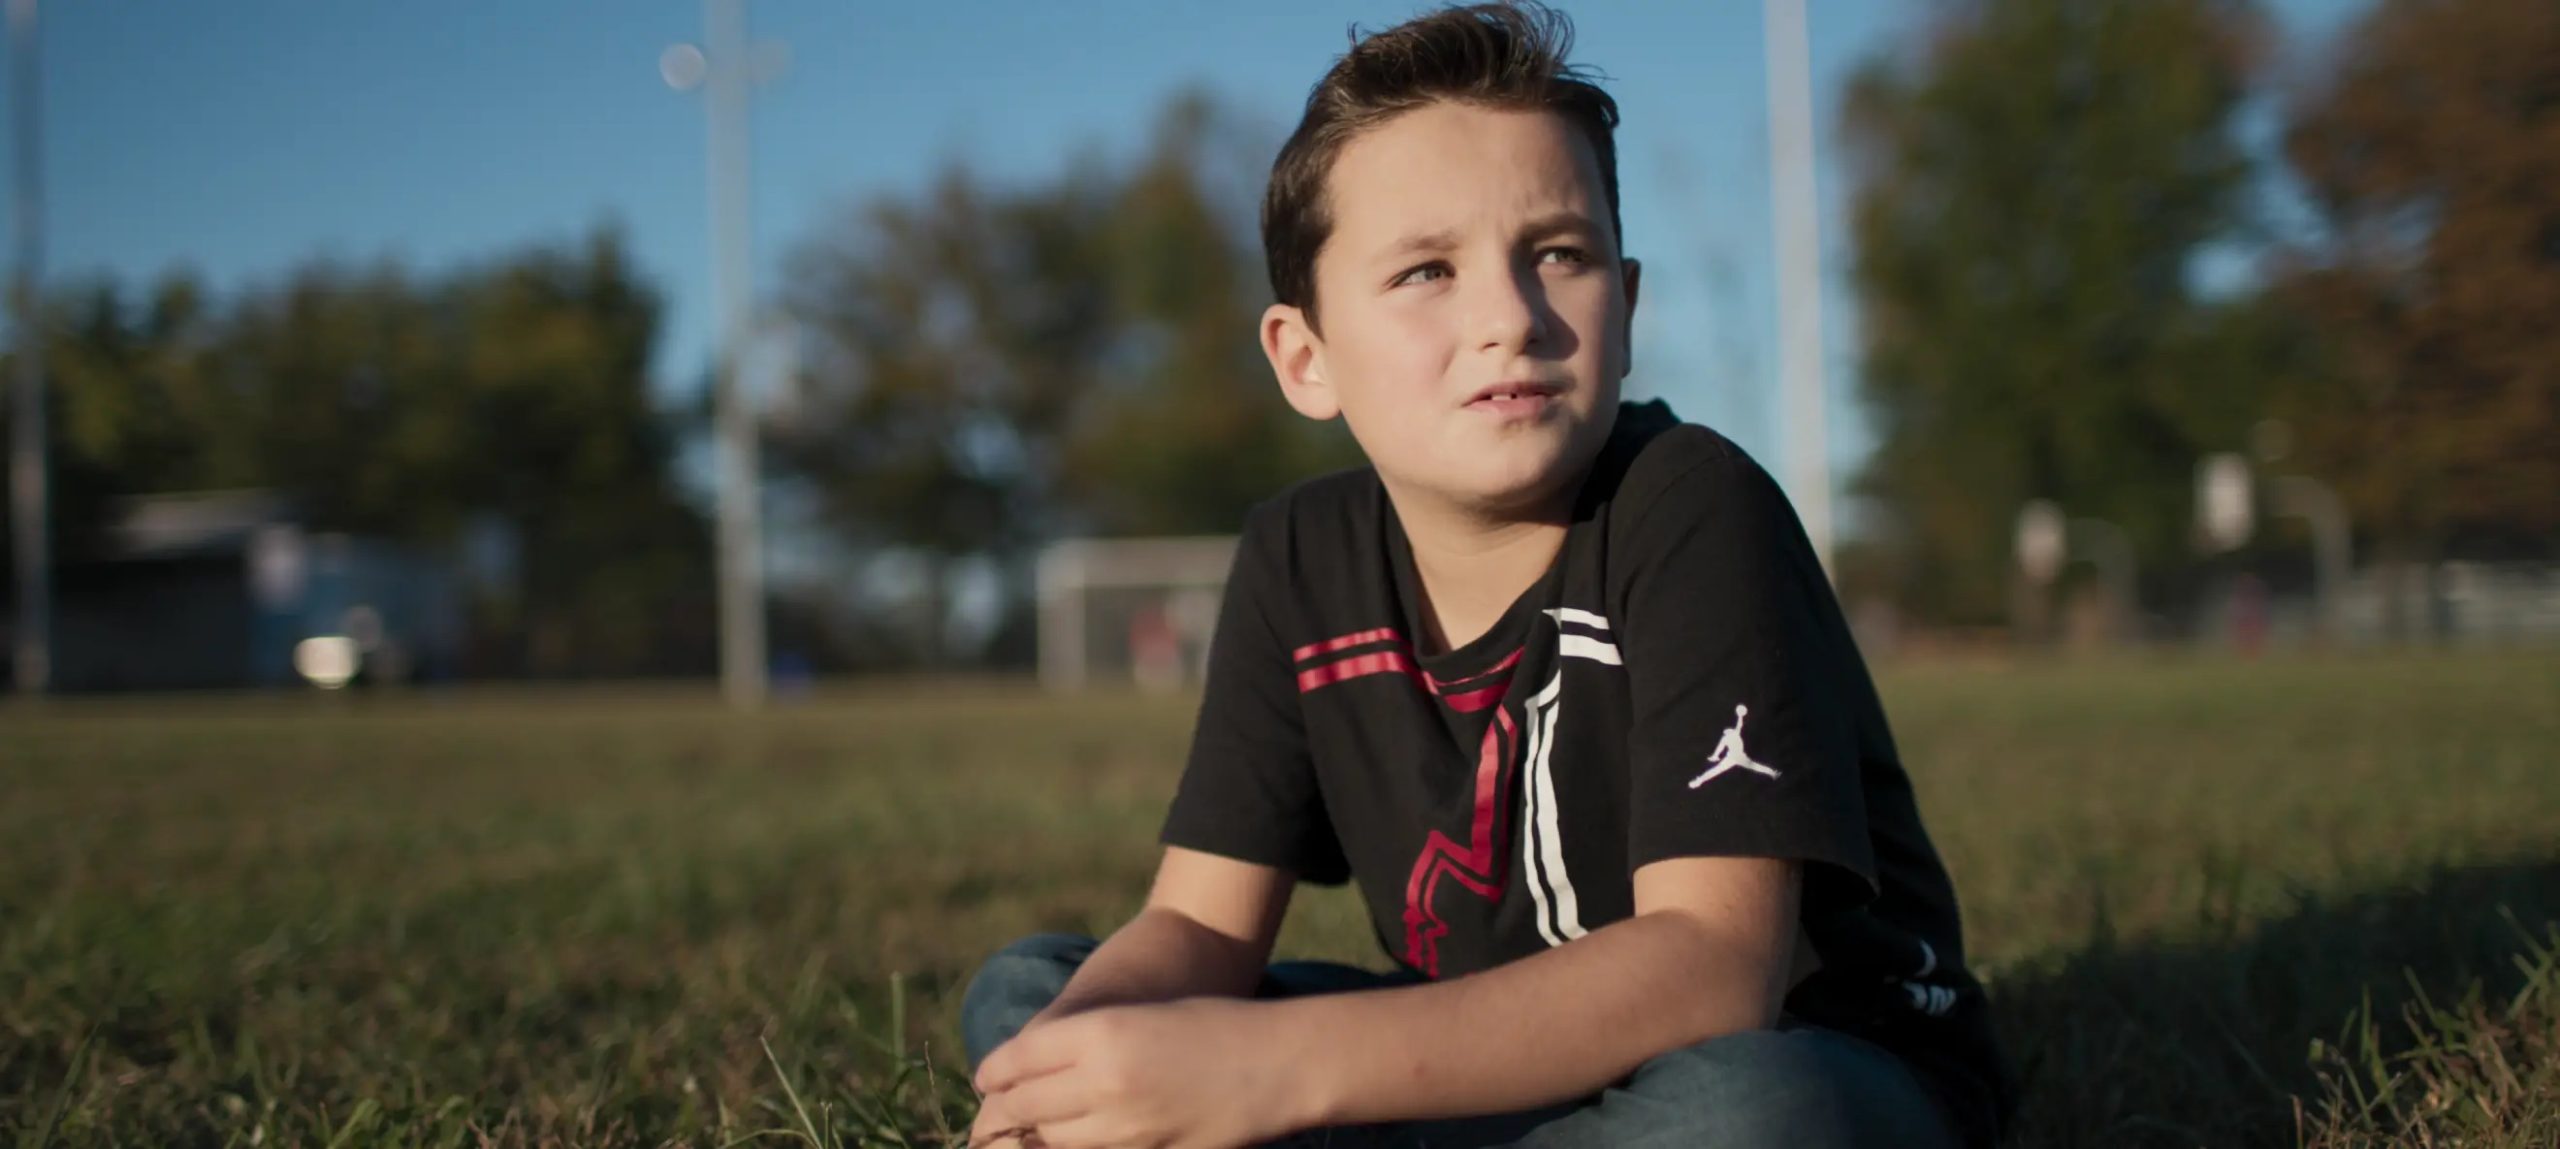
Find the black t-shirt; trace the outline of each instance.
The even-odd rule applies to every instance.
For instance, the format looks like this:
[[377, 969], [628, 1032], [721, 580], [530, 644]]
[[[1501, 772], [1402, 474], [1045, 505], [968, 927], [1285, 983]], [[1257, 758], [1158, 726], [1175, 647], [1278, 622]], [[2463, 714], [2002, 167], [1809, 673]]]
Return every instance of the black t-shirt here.
[[1633, 915], [1632, 872], [1656, 859], [1750, 855], [1803, 861], [1802, 925], [1820, 966], [1786, 998], [1788, 1014], [1874, 1039], [1922, 1068], [1975, 1139], [1987, 1142], [2004, 1120], [2012, 1094], [1977, 982], [1965, 970], [1955, 893], [1925, 831], [1876, 693], [1810, 545], [1778, 485], [1737, 446], [1655, 403], [1626, 405], [1584, 485], [1554, 565], [1481, 638], [1438, 656], [1417, 654], [1422, 599], [1407, 539], [1375, 471], [1364, 468], [1305, 482], [1251, 513], [1227, 584], [1191, 756], [1163, 831], [1164, 843], [1286, 869], [1313, 883], [1358, 882], [1379, 939], [1399, 965], [1430, 978], [1456, 977], [1506, 963]]

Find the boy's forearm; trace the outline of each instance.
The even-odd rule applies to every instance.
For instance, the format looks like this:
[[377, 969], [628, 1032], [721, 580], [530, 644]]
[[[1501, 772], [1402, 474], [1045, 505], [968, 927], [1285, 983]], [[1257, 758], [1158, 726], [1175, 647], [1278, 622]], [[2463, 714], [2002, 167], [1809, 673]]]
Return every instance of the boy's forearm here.
[[1250, 946], [1200, 924], [1181, 913], [1160, 907], [1147, 907], [1116, 931], [1081, 965], [1059, 997], [1041, 1013], [1040, 1019], [1051, 1019], [1106, 1006], [1163, 1002], [1198, 996], [1249, 996], [1258, 985], [1264, 956]]
[[1273, 1039], [1310, 1075], [1303, 1083], [1309, 1125], [1341, 1125], [1523, 1110], [1586, 1096], [1618, 1080], [1655, 1055], [1722, 1034], [1774, 1024], [1776, 1005], [1757, 972], [1744, 969], [1705, 932], [1677, 915], [1656, 913], [1630, 918], [1558, 948], [1466, 978], [1396, 989], [1295, 999], [1270, 1005]]

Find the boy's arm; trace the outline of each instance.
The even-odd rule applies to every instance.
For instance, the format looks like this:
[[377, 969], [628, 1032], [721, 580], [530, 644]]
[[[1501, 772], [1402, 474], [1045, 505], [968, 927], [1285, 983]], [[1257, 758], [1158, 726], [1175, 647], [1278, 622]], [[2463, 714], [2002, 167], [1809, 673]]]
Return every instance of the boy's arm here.
[[1306, 1127], [1526, 1110], [1589, 1095], [1620, 1079], [1653, 1056], [1723, 1034], [1771, 1026], [1790, 983], [1800, 885], [1798, 864], [1766, 858], [1678, 858], [1647, 864], [1634, 874], [1636, 915], [1559, 947], [1461, 979], [1382, 991], [1296, 999], [1267, 1005], [1268, 1039], [1306, 1072], [1300, 1079]]
[[1173, 1138], [1185, 1144], [1253, 1144], [1309, 1127], [1513, 1111], [1587, 1095], [1617, 1080], [1651, 1057], [1716, 1035], [1771, 1025], [1787, 986], [1798, 899], [1798, 863], [1760, 858], [1678, 858], [1648, 864], [1635, 873], [1637, 914], [1565, 945], [1482, 973], [1428, 985], [1263, 1002], [1194, 1000], [1091, 1011], [1007, 1045], [982, 1064], [977, 1082], [1004, 1121], [1038, 1129], [1049, 1144], [1082, 1146]]
[[[1017, 1053], [1023, 1039], [1048, 1026], [1088, 1012], [1201, 997], [1247, 997], [1255, 991], [1297, 879], [1288, 871], [1177, 847], [1167, 847], [1145, 906], [1087, 957], [1058, 996], [987, 1060], [999, 1065]], [[989, 1086], [967, 1142], [971, 1147], [995, 1144], [1035, 1126], [1016, 1103]]]
[[1295, 876], [1287, 871], [1177, 847], [1167, 847], [1146, 905], [1087, 958], [1058, 998], [1032, 1022], [1032, 1026], [1101, 1007], [1170, 1001], [1199, 996], [1248, 997], [1257, 988], [1294, 888]]

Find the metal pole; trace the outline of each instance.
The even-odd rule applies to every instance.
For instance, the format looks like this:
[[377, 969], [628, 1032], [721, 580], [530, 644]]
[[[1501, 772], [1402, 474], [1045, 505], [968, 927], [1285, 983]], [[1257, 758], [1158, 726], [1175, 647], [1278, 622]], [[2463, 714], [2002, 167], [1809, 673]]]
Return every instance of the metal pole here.
[[1764, 24], [1781, 337], [1781, 370], [1789, 430], [1787, 458], [1796, 507], [1826, 573], [1831, 570], [1832, 529], [1820, 297], [1821, 282], [1809, 52], [1805, 0], [1764, 0]]
[[713, 260], [712, 283], [716, 321], [715, 418], [719, 449], [718, 544], [722, 687], [730, 703], [744, 710], [760, 706], [767, 693], [761, 530], [759, 443], [753, 408], [742, 378], [752, 310], [748, 97], [752, 80], [743, 0], [706, 0], [706, 86], [708, 192]]
[[2351, 566], [2351, 539], [2348, 519], [2341, 499], [2326, 485], [2306, 476], [2290, 475], [2274, 477], [2271, 490], [2281, 510], [2306, 520], [2314, 538], [2316, 612], [2325, 631], [2332, 639], [2342, 637], [2343, 597]]
[[1042, 686], [1053, 691], [1083, 687], [1087, 680], [1085, 618], [1087, 577], [1084, 545], [1072, 540], [1051, 545], [1038, 556], [1036, 574], [1040, 636], [1038, 656]]
[[36, 695], [49, 689], [51, 662], [51, 577], [45, 383], [39, 318], [42, 246], [39, 31], [36, 0], [9, 0], [7, 17], [11, 49], [15, 190], [13, 226], [17, 255], [13, 287], [16, 381], [12, 421], [10, 493], [17, 589], [17, 617], [13, 660], [15, 685], [22, 694]]
[[2070, 520], [2069, 529], [2081, 537], [2083, 544], [2079, 549], [2101, 572], [2109, 585], [2110, 609], [2119, 642], [2134, 638], [2140, 616], [2138, 598], [2138, 561], [2132, 542], [2123, 530], [2107, 520], [2083, 517]]

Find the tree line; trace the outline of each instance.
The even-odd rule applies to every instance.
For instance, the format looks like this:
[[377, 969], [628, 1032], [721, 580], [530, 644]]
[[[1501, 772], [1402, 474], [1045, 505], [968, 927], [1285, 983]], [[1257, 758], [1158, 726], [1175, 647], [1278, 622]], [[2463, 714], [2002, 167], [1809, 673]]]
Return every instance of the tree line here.
[[[1855, 75], [1840, 123], [1853, 191], [1847, 247], [1863, 320], [1859, 390], [1877, 438], [1855, 490], [1873, 512], [1842, 562], [1842, 578], [1924, 620], [1965, 625], [2003, 618], [2011, 595], [2010, 533], [2020, 504], [2039, 497], [2120, 526], [2143, 561], [2145, 595], [2175, 600], [2199, 578], [2191, 481], [2200, 456], [2245, 448], [2271, 419], [2290, 429], [2284, 467], [2340, 491], [2365, 552], [2401, 564], [2452, 554], [2551, 554], [2560, 507], [2560, 83], [2560, 7], [2543, 0], [2381, 0], [2317, 56], [2286, 61], [2263, 10], [2244, 0], [1963, 0]], [[1274, 137], [1198, 95], [1182, 95], [1130, 154], [1087, 153], [1047, 180], [1005, 184], [954, 162], [921, 189], [848, 206], [794, 246], [772, 298], [798, 353], [764, 420], [770, 488], [830, 560], [895, 553], [920, 572], [903, 597], [866, 592], [842, 562], [775, 589], [776, 644], [834, 667], [1028, 659], [1029, 560], [1042, 543], [1069, 534], [1228, 533], [1249, 504], [1294, 478], [1358, 460], [1339, 427], [1305, 424], [1274, 402], [1251, 332], [1266, 295], [1253, 217]], [[60, 547], [66, 559], [97, 553], [120, 498], [249, 486], [290, 493], [317, 529], [358, 532], [452, 553], [493, 523], [517, 542], [509, 579], [474, 594], [472, 669], [485, 674], [694, 673], [711, 664], [710, 536], [700, 482], [706, 406], [651, 384], [664, 303], [611, 228], [430, 275], [393, 264], [309, 263], [273, 282], [217, 293], [193, 277], [60, 285], [42, 301]], [[956, 638], [955, 570], [995, 587], [974, 637]]]
[[[853, 205], [796, 246], [775, 303], [802, 355], [762, 417], [773, 501], [809, 510], [803, 525], [841, 556], [895, 551], [927, 565], [917, 602], [843, 595], [840, 576], [775, 586], [776, 646], [823, 666], [933, 664], [988, 656], [987, 641], [954, 649], [945, 576], [961, 562], [989, 563], [1005, 581], [994, 630], [1016, 637], [1003, 656], [1027, 662], [1027, 570], [1040, 543], [1070, 533], [1229, 532], [1249, 504], [1297, 476], [1355, 461], [1346, 436], [1284, 415], [1268, 398], [1251, 332], [1263, 301], [1244, 129], [1201, 96], [1173, 100], [1135, 157], [1085, 156], [1056, 180], [1000, 186], [954, 163], [921, 193]], [[42, 302], [58, 557], [73, 563], [105, 554], [123, 500], [158, 493], [254, 487], [288, 495], [313, 530], [350, 532], [456, 556], [493, 528], [511, 542], [507, 578], [472, 591], [467, 674], [609, 675], [701, 673], [713, 661], [706, 403], [651, 387], [665, 306], [615, 230], [606, 229], [433, 275], [385, 264], [307, 263], [276, 282], [218, 294], [184, 271], [140, 287], [103, 280], [60, 287]], [[922, 617], [887, 626], [863, 612]]]
[[[1997, 621], [2011, 587], [2009, 536], [2021, 504], [2040, 497], [2121, 527], [2143, 562], [2146, 596], [2174, 601], [2205, 570], [2193, 541], [2194, 469], [2203, 455], [2267, 445], [2273, 468], [2318, 480], [2340, 494], [2361, 550], [2388, 572], [2447, 556], [2552, 555], [2560, 516], [2560, 139], [2560, 6], [2545, 0], [2379, 0], [2319, 53], [2286, 59], [2260, 6], [2238, 0], [1971, 0], [1941, 8], [1929, 33], [1858, 74], [1843, 120], [1855, 187], [1850, 239], [1864, 340], [1860, 388], [1880, 440], [1858, 483], [1885, 527], [1864, 553], [1864, 576], [1926, 619]], [[2252, 116], [2273, 124], [2271, 147], [2247, 139]]]

